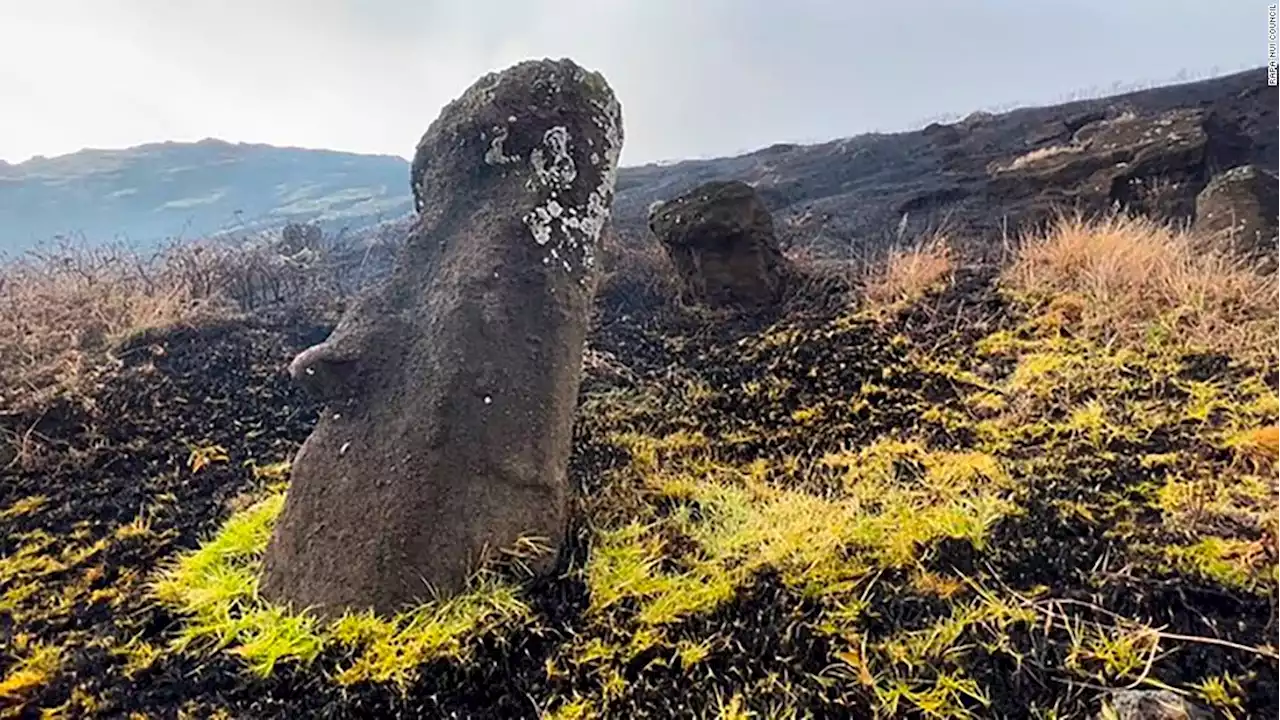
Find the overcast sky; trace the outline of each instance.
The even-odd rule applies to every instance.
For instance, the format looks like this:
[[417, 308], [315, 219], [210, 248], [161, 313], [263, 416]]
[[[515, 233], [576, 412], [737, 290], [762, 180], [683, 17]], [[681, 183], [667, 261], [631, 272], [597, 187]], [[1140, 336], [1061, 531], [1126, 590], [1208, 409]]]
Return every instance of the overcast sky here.
[[623, 163], [734, 154], [778, 142], [815, 142], [868, 131], [912, 129], [940, 115], [1061, 101], [1082, 91], [1101, 95], [1115, 83], [1162, 82], [1265, 65], [1267, 2], [1256, 0], [0, 0], [0, 158], [12, 162], [93, 147], [119, 147], [164, 140], [222, 139], [408, 156], [438, 109], [483, 73], [531, 57], [570, 57], [605, 74], [622, 101], [626, 134]]

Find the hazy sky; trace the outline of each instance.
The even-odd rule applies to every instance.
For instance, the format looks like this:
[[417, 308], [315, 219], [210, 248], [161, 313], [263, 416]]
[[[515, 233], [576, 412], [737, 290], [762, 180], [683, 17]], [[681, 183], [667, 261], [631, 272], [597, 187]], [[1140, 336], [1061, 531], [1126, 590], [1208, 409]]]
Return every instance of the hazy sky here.
[[1104, 92], [1115, 83], [1171, 81], [1181, 71], [1197, 77], [1266, 64], [1266, 2], [1262, 0], [0, 0], [0, 158], [13, 162], [92, 147], [118, 147], [163, 140], [222, 139], [408, 156], [438, 110], [481, 74], [529, 57], [570, 57], [605, 74], [622, 101], [626, 134], [624, 163], [739, 153], [777, 142], [812, 142], [874, 130], [908, 129], [943, 114], [1060, 101], [1080, 91]]

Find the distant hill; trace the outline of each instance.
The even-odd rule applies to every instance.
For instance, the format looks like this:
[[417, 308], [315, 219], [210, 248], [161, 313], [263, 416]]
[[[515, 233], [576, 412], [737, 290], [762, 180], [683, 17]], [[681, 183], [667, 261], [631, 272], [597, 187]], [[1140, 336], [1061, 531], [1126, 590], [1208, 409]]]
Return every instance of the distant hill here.
[[194, 143], [158, 143], [121, 150], [87, 150], [52, 158], [37, 157], [19, 164], [0, 164], [0, 251], [16, 252], [59, 234], [82, 234], [93, 243], [123, 238], [144, 245], [173, 237], [195, 238], [226, 231], [267, 229], [291, 222], [317, 222], [325, 226], [358, 228], [406, 214], [413, 207], [408, 190], [408, 164], [401, 158], [250, 144], [236, 144], [210, 139]]
[[[990, 233], [1036, 198], [1018, 196], [1019, 187], [992, 185], [991, 166], [1029, 152], [1072, 143], [1079, 127], [1132, 113], [1149, 118], [1175, 109], [1201, 110], [1208, 114], [1209, 144], [1220, 144], [1224, 124], [1239, 141], [1230, 163], [1250, 162], [1273, 171], [1277, 168], [1277, 90], [1266, 85], [1265, 69], [1257, 69], [1211, 79], [1052, 106], [1024, 108], [998, 114], [974, 113], [960, 122], [897, 133], [873, 133], [812, 145], [776, 145], [736, 157], [644, 165], [621, 169], [613, 217], [625, 234], [643, 233], [647, 207], [709, 180], [739, 179], [758, 187], [783, 233], [824, 248], [843, 251], [873, 242], [896, 229], [915, 234], [944, 222], [975, 237]], [[358, 230], [411, 212], [408, 163], [400, 158], [205, 140], [197, 143], [162, 143], [121, 150], [88, 150], [55, 158], [38, 158], [16, 165], [0, 164], [0, 251], [16, 252], [57, 234], [82, 233], [94, 242], [123, 237], [143, 243], [176, 236], [194, 238], [224, 231], [257, 230], [310, 220], [332, 229]], [[1187, 192], [1203, 186], [1214, 167], [1179, 167]]]

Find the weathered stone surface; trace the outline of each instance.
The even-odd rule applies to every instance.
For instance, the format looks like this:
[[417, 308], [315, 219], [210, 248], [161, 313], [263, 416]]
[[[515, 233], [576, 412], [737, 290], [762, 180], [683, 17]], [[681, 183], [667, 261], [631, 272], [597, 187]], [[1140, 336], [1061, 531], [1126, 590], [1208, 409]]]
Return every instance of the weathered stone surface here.
[[568, 60], [527, 62], [482, 78], [442, 111], [418, 145], [411, 176], [418, 217], [389, 280], [351, 307], [328, 340], [301, 353], [290, 366], [292, 377], [329, 404], [295, 459], [286, 503], [266, 555], [260, 591], [267, 597], [328, 615], [366, 607], [385, 614], [435, 593], [457, 593], [484, 559], [526, 537], [553, 550], [528, 563], [535, 570], [549, 569], [566, 530], [568, 489], [566, 470], [590, 304], [595, 244], [609, 218], [622, 135], [620, 108], [605, 80]]
[[1177, 694], [1162, 690], [1126, 690], [1113, 692], [1108, 700], [1115, 714], [1099, 714], [1098, 718], [1113, 718], [1117, 720], [1204, 720], [1213, 716]]
[[1277, 250], [1278, 176], [1252, 165], [1242, 165], [1214, 177], [1196, 198], [1194, 231], [1206, 237], [1222, 238], [1247, 254], [1276, 256]]
[[1195, 194], [1208, 182], [1211, 167], [1225, 163], [1229, 165], [1246, 157], [1247, 147], [1234, 128], [1200, 109], [1180, 109], [1149, 116], [1125, 113], [1114, 118], [1089, 122], [1075, 130], [1069, 142], [1040, 147], [1014, 158], [992, 162], [987, 169], [991, 178], [989, 193], [1017, 206], [1019, 198], [1027, 198], [1028, 219], [1034, 221], [1038, 212], [1072, 207], [1090, 213], [1103, 212], [1115, 207], [1164, 219], [1190, 219], [1194, 213]]
[[741, 182], [708, 182], [670, 201], [651, 207], [649, 226], [666, 250], [682, 281], [682, 290], [690, 300], [715, 306], [759, 306], [778, 302], [792, 269], [779, 248], [771, 215], [753, 187]]

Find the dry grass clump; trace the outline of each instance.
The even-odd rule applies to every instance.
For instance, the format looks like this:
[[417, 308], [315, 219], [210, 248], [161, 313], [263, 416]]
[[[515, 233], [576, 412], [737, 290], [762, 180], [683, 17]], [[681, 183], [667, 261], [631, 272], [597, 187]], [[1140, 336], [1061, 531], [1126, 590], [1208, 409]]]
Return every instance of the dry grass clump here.
[[1256, 356], [1259, 351], [1275, 354], [1277, 341], [1277, 275], [1260, 270], [1228, 249], [1207, 244], [1189, 234], [1145, 218], [1117, 215], [1091, 222], [1079, 216], [1061, 218], [1043, 234], [1027, 241], [1001, 279], [1009, 289], [1033, 299], [1047, 300], [1067, 296], [1078, 298], [1078, 307], [1070, 308], [1088, 334], [1104, 339], [1140, 340], [1175, 336], [1188, 345], [1234, 354]]
[[1226, 444], [1234, 451], [1238, 459], [1260, 471], [1274, 472], [1275, 465], [1280, 461], [1280, 426], [1270, 426], [1240, 432], [1229, 438]]
[[219, 311], [217, 294], [195, 274], [170, 263], [167, 267], [122, 246], [92, 247], [65, 241], [49, 251], [34, 253], [9, 263], [0, 275], [0, 407], [15, 409], [38, 403], [61, 390], [73, 390], [89, 375], [104, 350], [144, 331], [177, 325]]
[[305, 308], [315, 316], [325, 316], [362, 285], [374, 281], [396, 249], [385, 237], [363, 246], [354, 239], [324, 236], [316, 226], [289, 225], [279, 234], [245, 240], [221, 239], [175, 244], [146, 255], [121, 244], [99, 246], [62, 237], [56, 244], [0, 265], [0, 411], [15, 411], [37, 406], [62, 392], [73, 392], [98, 369], [110, 366], [110, 353], [126, 341], [148, 331], [205, 322], [271, 306], [287, 305]]
[[947, 237], [939, 235], [927, 238], [912, 247], [893, 249], [883, 263], [876, 265], [869, 273], [864, 286], [863, 294], [866, 301], [871, 307], [893, 307], [912, 303], [950, 281], [956, 268], [956, 254]]
[[1080, 152], [1084, 147], [1077, 145], [1056, 145], [1036, 149], [1019, 156], [1007, 165], [997, 167], [994, 172], [1007, 172], [1023, 168], [1043, 160], [1065, 154]]

